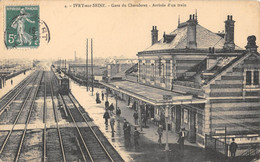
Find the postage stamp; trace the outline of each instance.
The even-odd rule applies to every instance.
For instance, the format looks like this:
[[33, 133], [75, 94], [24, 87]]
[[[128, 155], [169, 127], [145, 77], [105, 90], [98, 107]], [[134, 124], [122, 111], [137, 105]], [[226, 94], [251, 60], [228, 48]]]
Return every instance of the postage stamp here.
[[7, 48], [16, 48], [14, 47], [23, 48], [36, 48], [38, 47], [40, 43], [39, 36], [39, 6], [6, 6], [6, 18], [5, 25], [6, 23], [5, 30], [5, 43]]

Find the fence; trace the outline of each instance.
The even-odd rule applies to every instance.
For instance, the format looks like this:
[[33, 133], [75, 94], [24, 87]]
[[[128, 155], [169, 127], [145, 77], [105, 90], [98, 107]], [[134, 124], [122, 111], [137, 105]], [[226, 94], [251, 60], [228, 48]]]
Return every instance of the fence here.
[[222, 154], [222, 155], [227, 156], [228, 154], [227, 155], [228, 151], [228, 144], [226, 144], [218, 139], [212, 137], [208, 135], [206, 135], [205, 138], [205, 146], [207, 149], [211, 149]]

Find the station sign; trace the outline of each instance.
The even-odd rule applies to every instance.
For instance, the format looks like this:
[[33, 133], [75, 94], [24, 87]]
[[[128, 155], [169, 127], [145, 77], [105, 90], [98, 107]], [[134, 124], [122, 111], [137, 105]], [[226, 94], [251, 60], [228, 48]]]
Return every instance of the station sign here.
[[225, 129], [215, 129], [215, 133], [218, 134], [225, 134]]
[[163, 95], [163, 100], [168, 100], [166, 101], [172, 100], [172, 95]]

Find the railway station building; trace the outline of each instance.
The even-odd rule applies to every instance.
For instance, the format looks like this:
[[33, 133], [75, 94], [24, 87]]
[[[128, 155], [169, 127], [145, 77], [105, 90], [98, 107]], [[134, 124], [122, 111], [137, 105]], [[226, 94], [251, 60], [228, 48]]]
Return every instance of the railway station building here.
[[255, 143], [260, 141], [260, 74], [260, 56], [257, 50], [255, 35], [247, 38], [248, 42], [245, 49], [237, 46], [234, 41], [234, 32], [235, 22], [232, 15], [228, 15], [223, 24], [225, 27], [225, 33], [214, 33], [198, 24], [197, 15], [190, 15], [189, 19], [185, 22], [179, 23], [177, 29], [168, 34], [164, 33], [162, 38], [158, 41], [158, 30], [156, 26], [153, 26], [151, 32], [151, 46], [143, 51], [138, 52], [138, 63], [132, 71], [137, 70], [138, 75], [137, 82], [128, 80], [109, 82], [102, 82], [102, 84], [119, 97], [127, 101], [129, 105], [135, 104], [138, 110], [140, 115], [144, 114], [157, 124], [160, 120], [165, 119], [165, 125], [172, 131], [178, 133], [182, 127], [188, 131], [188, 140], [204, 147], [206, 136], [211, 136], [220, 139], [224, 138], [224, 130], [228, 143], [234, 137], [238, 143]]

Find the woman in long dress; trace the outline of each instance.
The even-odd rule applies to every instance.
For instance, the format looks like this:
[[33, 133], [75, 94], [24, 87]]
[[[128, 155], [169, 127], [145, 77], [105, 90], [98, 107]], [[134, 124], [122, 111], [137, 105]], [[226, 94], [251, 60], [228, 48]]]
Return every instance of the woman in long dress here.
[[31, 45], [33, 37], [34, 36], [32, 36], [25, 31], [25, 23], [26, 21], [30, 23], [34, 23], [36, 22], [31, 20], [27, 17], [30, 17], [30, 14], [26, 13], [23, 7], [20, 11], [20, 13], [11, 25], [11, 27], [15, 29], [17, 28], [17, 32], [18, 36], [17, 41], [19, 44], [19, 45], [23, 45], [25, 43], [29, 43], [27, 44]]

